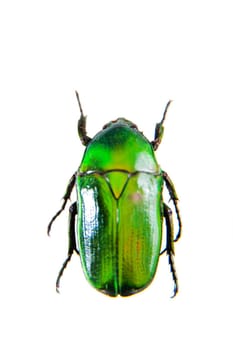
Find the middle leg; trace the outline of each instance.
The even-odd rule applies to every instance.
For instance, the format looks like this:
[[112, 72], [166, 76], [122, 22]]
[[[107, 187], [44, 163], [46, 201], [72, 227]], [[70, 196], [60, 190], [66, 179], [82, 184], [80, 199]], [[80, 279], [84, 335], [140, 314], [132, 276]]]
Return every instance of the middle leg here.
[[167, 188], [171, 199], [174, 205], [176, 213], [178, 224], [178, 234], [177, 232], [175, 239], [174, 237], [174, 242], [178, 241], [181, 235], [182, 225], [180, 214], [178, 206], [178, 197], [176, 192], [175, 187], [172, 181], [168, 175], [164, 170], [163, 172], [163, 178], [165, 182]]

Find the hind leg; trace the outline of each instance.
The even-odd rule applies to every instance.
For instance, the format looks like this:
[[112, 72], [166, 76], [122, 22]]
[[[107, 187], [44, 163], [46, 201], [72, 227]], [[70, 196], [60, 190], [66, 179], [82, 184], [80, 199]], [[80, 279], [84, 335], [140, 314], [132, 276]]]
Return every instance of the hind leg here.
[[73, 255], [74, 251], [78, 254], [79, 254], [79, 252], [76, 245], [75, 232], [75, 224], [77, 212], [77, 203], [75, 202], [70, 206], [69, 211], [69, 218], [68, 229], [69, 243], [67, 257], [62, 266], [62, 267], [59, 272], [56, 282], [56, 288], [57, 292], [59, 292], [60, 282], [60, 280], [66, 267], [71, 259], [72, 255]]
[[166, 248], [165, 250], [168, 256], [168, 260], [170, 267], [174, 284], [174, 291], [172, 297], [173, 297], [177, 294], [178, 290], [178, 281], [175, 268], [174, 257], [175, 252], [174, 251], [174, 229], [173, 225], [172, 212], [170, 208], [164, 203], [163, 205], [164, 211], [164, 215], [166, 226]]

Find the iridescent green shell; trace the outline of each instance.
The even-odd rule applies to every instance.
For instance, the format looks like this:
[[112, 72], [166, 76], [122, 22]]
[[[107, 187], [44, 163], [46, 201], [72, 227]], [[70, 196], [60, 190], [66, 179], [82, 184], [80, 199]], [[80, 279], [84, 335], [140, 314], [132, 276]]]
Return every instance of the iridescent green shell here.
[[152, 280], [155, 274], [161, 247], [162, 227], [162, 195], [163, 179], [161, 175], [161, 170], [155, 158], [151, 144], [138, 130], [135, 125], [123, 118], [109, 124], [91, 140], [86, 149], [77, 176], [78, 209], [77, 236], [77, 241], [83, 268], [86, 278], [95, 288], [104, 293], [114, 296], [120, 295], [125, 296], [136, 293], [145, 288]]

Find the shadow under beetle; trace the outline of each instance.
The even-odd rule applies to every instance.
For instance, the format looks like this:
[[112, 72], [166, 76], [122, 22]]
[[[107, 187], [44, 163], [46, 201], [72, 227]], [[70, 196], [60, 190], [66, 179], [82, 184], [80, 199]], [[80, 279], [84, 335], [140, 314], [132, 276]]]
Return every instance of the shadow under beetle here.
[[[120, 118], [105, 125], [102, 130], [91, 139], [86, 133], [86, 118], [83, 113], [78, 93], [76, 93], [81, 115], [78, 124], [78, 133], [82, 144], [86, 147], [81, 164], [70, 180], [63, 198], [63, 203], [61, 208], [52, 219], [48, 226], [48, 235], [54, 221], [65, 208], [74, 187], [76, 187], [77, 195], [77, 201], [70, 206], [69, 213], [69, 244], [67, 257], [57, 277], [56, 286], [58, 292], [61, 277], [74, 252], [80, 255], [82, 267], [85, 275], [90, 284], [100, 291], [111, 296], [128, 296], [139, 292], [148, 286], [154, 277], [160, 255], [166, 251], [174, 283], [174, 297], [178, 291], [178, 284], [174, 261], [174, 242], [178, 240], [181, 234], [181, 220], [177, 203], [178, 199], [174, 186], [167, 173], [160, 169], [154, 154], [162, 139], [164, 129], [163, 125], [171, 100], [167, 104], [161, 122], [156, 124], [154, 140], [150, 143], [133, 123], [125, 119]], [[164, 183], [167, 188], [175, 209], [178, 222], [178, 233], [174, 239], [172, 211], [163, 201], [162, 193]], [[166, 248], [161, 252], [163, 218], [165, 219], [166, 229]]]

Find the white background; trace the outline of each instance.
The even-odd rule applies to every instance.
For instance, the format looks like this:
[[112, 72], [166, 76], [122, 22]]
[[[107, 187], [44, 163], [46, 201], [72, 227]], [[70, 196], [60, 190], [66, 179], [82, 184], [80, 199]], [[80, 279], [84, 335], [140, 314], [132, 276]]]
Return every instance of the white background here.
[[[119, 1], [57, 1], [1, 1], [0, 10], [1, 59], [0, 70], [0, 96], [1, 202], [0, 263], [1, 269], [0, 308], [1, 326], [0, 347], [5, 350], [12, 349], [114, 349], [232, 349], [232, 242], [232, 118], [233, 112], [232, 99], [233, 63], [232, 40], [232, 1], [166, 1]], [[129, 298], [109, 298], [95, 291], [84, 278], [78, 257], [74, 257], [62, 280], [61, 295], [56, 294], [54, 285], [57, 273], [66, 255], [67, 245], [67, 223], [65, 213], [54, 225], [51, 238], [46, 237], [46, 225], [58, 208], [68, 180], [79, 164], [84, 148], [78, 140], [76, 128], [79, 112], [74, 89], [79, 91], [84, 111], [88, 116], [88, 130], [91, 137], [102, 128], [103, 124], [117, 117], [124, 117], [135, 122], [149, 139], [153, 139], [155, 122], [159, 122], [168, 99], [174, 99], [166, 119], [164, 139], [156, 155], [163, 169], [169, 173], [175, 184], [180, 198], [180, 208], [183, 220], [183, 237], [176, 245], [176, 264], [181, 290], [175, 299], [171, 299], [172, 283], [166, 256], [161, 258], [155, 280], [147, 290]]]

